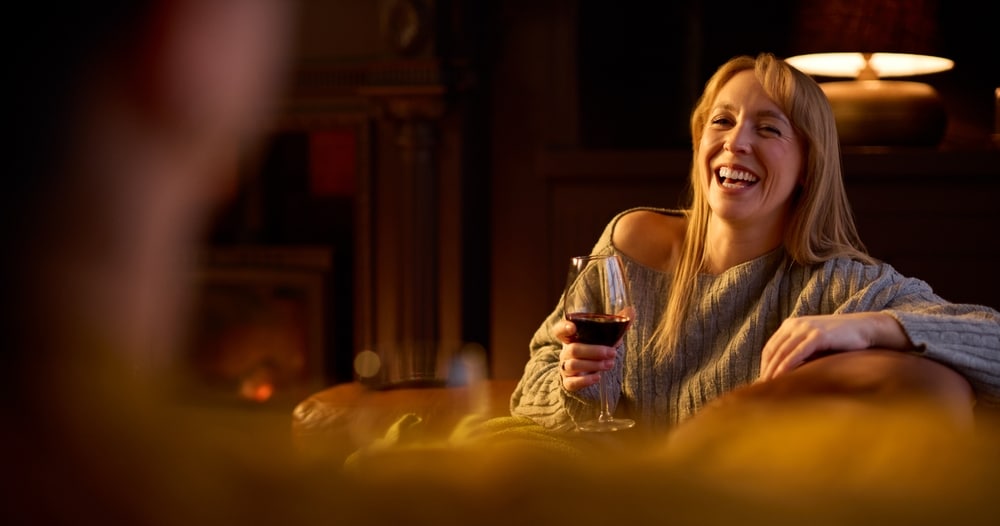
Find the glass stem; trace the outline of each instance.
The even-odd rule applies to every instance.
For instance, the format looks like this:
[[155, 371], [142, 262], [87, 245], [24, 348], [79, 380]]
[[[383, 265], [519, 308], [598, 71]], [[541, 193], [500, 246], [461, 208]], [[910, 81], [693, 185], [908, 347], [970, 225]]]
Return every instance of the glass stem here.
[[598, 418], [601, 422], [614, 420], [610, 408], [610, 397], [608, 391], [609, 387], [606, 378], [606, 371], [601, 373], [600, 372], [599, 383], [600, 413]]

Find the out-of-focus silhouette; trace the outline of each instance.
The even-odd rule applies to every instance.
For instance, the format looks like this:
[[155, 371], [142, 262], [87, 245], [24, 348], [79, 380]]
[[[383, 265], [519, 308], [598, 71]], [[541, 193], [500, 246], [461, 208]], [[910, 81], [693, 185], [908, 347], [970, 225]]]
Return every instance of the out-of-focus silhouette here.
[[128, 524], [233, 522], [242, 518], [261, 520], [294, 488], [264, 493], [268, 480], [256, 473], [289, 473], [287, 428], [258, 421], [259, 416], [181, 403], [175, 392], [178, 351], [184, 340], [194, 256], [223, 189], [235, 182], [237, 156], [261, 140], [278, 98], [293, 41], [296, 3], [288, 0], [101, 0], [59, 6], [17, 1], [5, 15], [9, 71], [0, 230], [5, 254], [2, 265], [3, 429], [1, 448], [6, 468], [1, 522], [46, 524], [102, 522]]

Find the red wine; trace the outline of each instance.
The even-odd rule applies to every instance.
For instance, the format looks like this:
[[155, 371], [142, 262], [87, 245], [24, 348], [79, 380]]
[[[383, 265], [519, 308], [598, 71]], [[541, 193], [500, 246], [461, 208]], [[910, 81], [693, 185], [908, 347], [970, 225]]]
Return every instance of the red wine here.
[[617, 315], [578, 312], [568, 314], [567, 319], [575, 324], [577, 330], [575, 341], [584, 343], [608, 346], [614, 346], [624, 333], [630, 323], [630, 318]]

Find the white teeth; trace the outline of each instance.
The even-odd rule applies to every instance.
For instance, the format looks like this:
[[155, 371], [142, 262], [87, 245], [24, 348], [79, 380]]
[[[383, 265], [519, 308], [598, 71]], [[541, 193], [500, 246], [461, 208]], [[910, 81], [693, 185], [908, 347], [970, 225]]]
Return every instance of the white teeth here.
[[757, 182], [760, 178], [748, 172], [734, 170], [728, 167], [721, 167], [719, 170], [720, 177], [729, 180], [739, 180], [751, 183]]

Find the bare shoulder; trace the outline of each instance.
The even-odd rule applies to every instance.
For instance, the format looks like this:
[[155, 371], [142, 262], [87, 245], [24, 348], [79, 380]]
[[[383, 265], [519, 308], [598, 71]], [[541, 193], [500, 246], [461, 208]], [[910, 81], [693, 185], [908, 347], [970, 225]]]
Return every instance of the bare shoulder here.
[[681, 244], [685, 235], [687, 220], [682, 214], [652, 209], [638, 209], [624, 214], [618, 220], [612, 233], [612, 242], [618, 250], [645, 266], [665, 270], [671, 269], [673, 258], [679, 255]]

